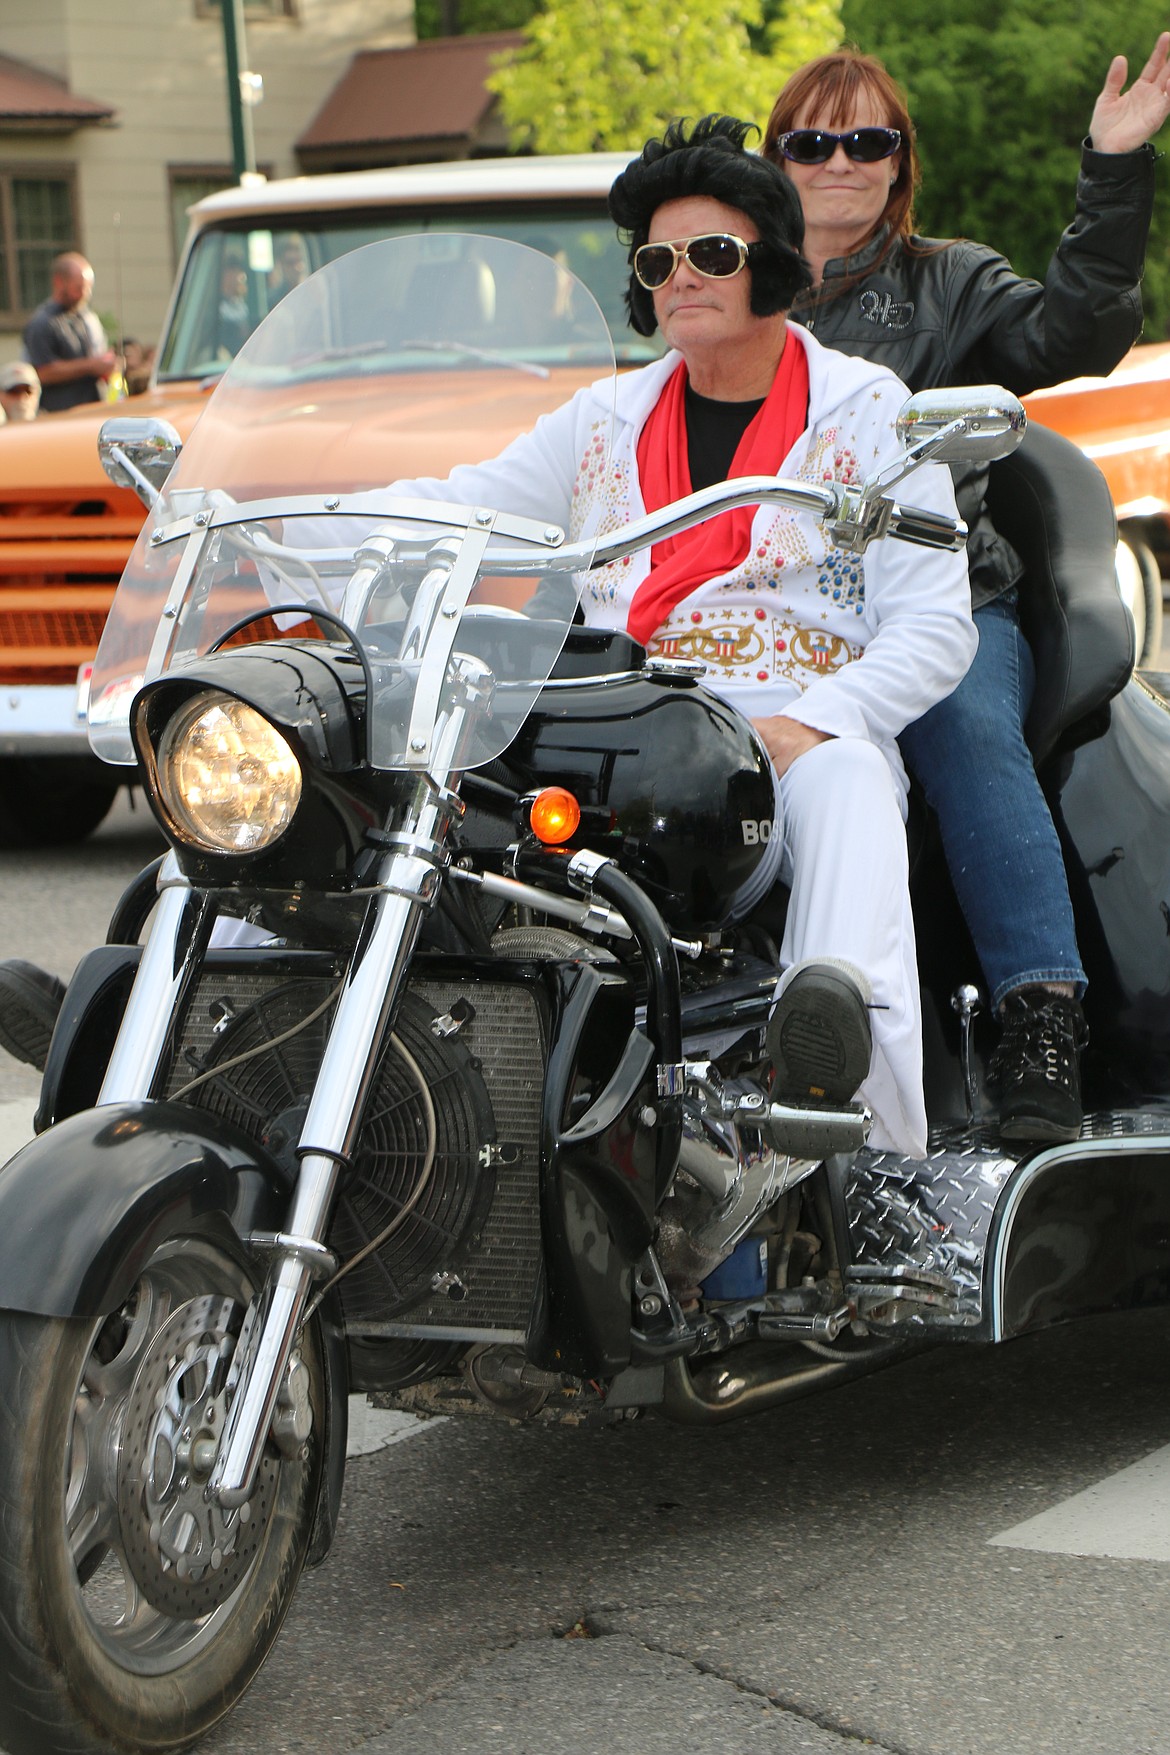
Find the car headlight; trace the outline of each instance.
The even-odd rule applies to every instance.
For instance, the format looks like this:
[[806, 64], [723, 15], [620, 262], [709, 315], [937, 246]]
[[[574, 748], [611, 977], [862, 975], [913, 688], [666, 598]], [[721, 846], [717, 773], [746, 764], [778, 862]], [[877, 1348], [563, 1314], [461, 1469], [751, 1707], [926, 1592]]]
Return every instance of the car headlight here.
[[286, 739], [261, 713], [243, 701], [216, 693], [203, 693], [192, 700], [168, 723], [157, 748], [157, 767], [159, 792], [180, 836], [219, 851], [242, 853], [258, 851], [272, 845], [289, 827], [302, 795], [302, 777], [299, 762]]

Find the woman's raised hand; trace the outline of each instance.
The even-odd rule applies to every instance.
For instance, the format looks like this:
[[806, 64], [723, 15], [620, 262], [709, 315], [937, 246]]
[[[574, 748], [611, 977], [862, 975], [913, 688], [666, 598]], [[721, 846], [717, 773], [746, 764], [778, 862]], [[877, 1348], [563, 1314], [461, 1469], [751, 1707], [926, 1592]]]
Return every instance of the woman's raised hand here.
[[1170, 35], [1169, 31], [1160, 34], [1149, 60], [1128, 91], [1123, 90], [1128, 71], [1126, 58], [1120, 54], [1112, 61], [1092, 115], [1089, 134], [1090, 145], [1096, 150], [1107, 153], [1132, 152], [1153, 138], [1170, 115]]

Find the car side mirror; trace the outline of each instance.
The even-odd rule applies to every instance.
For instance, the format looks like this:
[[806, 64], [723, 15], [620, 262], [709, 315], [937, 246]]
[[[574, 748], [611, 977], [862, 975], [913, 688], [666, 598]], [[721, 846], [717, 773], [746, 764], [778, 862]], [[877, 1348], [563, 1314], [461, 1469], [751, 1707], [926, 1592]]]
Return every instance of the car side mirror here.
[[98, 439], [99, 456], [104, 473], [115, 486], [132, 489], [149, 510], [155, 505], [182, 449], [182, 441], [176, 430], [167, 422], [154, 417], [113, 417], [102, 424]]

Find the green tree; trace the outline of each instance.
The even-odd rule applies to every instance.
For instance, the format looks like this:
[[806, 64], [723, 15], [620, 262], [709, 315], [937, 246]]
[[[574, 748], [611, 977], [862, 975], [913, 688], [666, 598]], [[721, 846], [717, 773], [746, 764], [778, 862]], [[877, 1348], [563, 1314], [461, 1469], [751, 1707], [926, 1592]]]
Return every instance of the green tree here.
[[695, 0], [674, 12], [644, 0], [550, 0], [528, 26], [526, 47], [502, 60], [487, 83], [497, 93], [514, 145], [544, 153], [637, 148], [672, 117], [720, 111], [764, 122], [780, 84], [798, 63], [833, 46], [841, 36], [839, 0], [786, 0], [765, 10], [763, 0]]
[[[847, 39], [879, 57], [907, 90], [923, 166], [923, 185], [917, 204], [918, 230], [931, 235], [973, 237], [1000, 250], [1020, 273], [1042, 278], [1061, 231], [1071, 220], [1080, 145], [1110, 61], [1117, 52], [1128, 56], [1130, 80], [1140, 72], [1165, 22], [1163, 0], [1133, 0], [1123, 11], [1111, 0], [951, 0], [944, 10], [933, 0], [844, 0], [843, 17]], [[1163, 187], [1156, 209], [1143, 289], [1147, 339], [1159, 339], [1170, 331], [1170, 215]]]
[[415, 9], [416, 36], [420, 41], [453, 35], [487, 33], [521, 28], [527, 24], [537, 9], [540, 0], [416, 0]]

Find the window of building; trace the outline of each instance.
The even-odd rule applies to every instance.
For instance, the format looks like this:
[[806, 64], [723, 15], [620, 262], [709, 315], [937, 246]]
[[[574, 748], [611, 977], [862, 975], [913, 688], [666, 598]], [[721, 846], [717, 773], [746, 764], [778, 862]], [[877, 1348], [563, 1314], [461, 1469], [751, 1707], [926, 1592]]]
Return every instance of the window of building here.
[[50, 293], [50, 266], [57, 253], [77, 247], [78, 234], [74, 180], [71, 167], [40, 168], [23, 164], [19, 167], [0, 167], [0, 315], [12, 322], [22, 322]]
[[236, 179], [231, 166], [204, 166], [182, 167], [170, 166], [169, 170], [172, 243], [173, 262], [177, 267], [188, 227], [187, 211], [192, 204], [210, 194], [234, 185]]
[[[226, 164], [205, 165], [170, 165], [168, 169], [173, 263], [177, 268], [188, 229], [188, 209], [196, 202], [211, 194], [236, 185], [236, 176], [231, 166]], [[256, 168], [270, 179], [274, 172], [271, 164], [263, 164]]]

